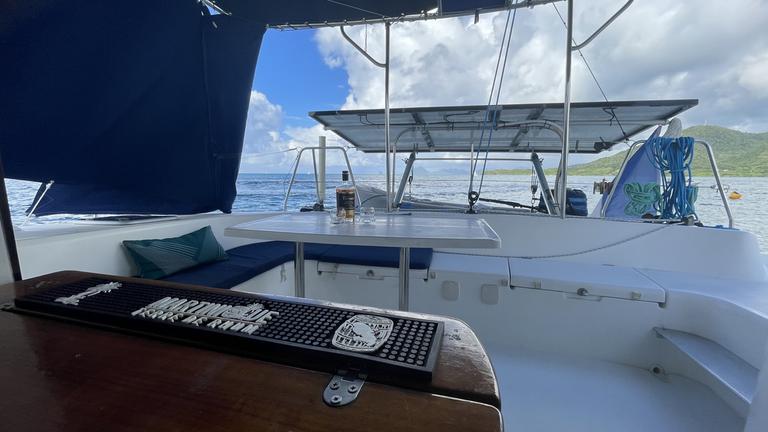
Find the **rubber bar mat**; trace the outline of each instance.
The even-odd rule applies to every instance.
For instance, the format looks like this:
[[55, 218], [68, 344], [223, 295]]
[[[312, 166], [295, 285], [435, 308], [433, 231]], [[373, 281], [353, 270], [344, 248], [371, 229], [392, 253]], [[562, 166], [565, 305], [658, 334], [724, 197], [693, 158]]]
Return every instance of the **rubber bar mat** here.
[[76, 282], [57, 286], [15, 299], [17, 310], [36, 313], [165, 338], [170, 338], [191, 344], [271, 361], [334, 373], [340, 370], [357, 370], [378, 381], [431, 380], [443, 333], [443, 322], [404, 318], [386, 314], [370, 313], [349, 308], [325, 306], [223, 291], [219, 293], [191, 288], [178, 288], [96, 278], [89, 278]]

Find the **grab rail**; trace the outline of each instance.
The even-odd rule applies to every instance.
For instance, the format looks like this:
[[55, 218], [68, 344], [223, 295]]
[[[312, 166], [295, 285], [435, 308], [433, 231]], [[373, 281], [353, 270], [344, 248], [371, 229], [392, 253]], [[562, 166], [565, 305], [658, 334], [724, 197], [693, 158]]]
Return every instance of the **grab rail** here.
[[701, 140], [695, 140], [694, 142], [702, 145], [705, 147], [715, 179], [720, 196], [726, 211], [729, 223], [729, 228], [734, 228], [734, 221], [728, 201], [724, 190], [722, 184], [718, 168], [717, 167], [712, 149], [710, 144], [705, 141]]
[[[304, 147], [299, 150], [288, 187], [284, 198], [283, 211], [287, 211], [288, 201], [297, 172], [303, 152], [307, 150], [313, 150], [313, 155], [315, 150], [320, 150], [321, 147], [314, 146], [316, 147]], [[345, 148], [338, 146], [328, 146], [322, 148], [326, 150], [340, 150], [344, 157], [350, 176], [352, 184], [355, 190], [356, 200], [359, 204], [360, 199], [354, 176], [348, 156]], [[315, 180], [317, 183], [317, 173]]]
[[[729, 228], [734, 228], [734, 220], [722, 183], [711, 146], [708, 142], [701, 140], [695, 140], [694, 143], [702, 145], [706, 151], [717, 187], [720, 196], [727, 215]], [[620, 179], [633, 150], [637, 144], [642, 144], [646, 140], [640, 140], [632, 143], [626, 154], [619, 171], [614, 180]], [[612, 187], [601, 209], [600, 216], [604, 218], [609, 204], [613, 197], [616, 187]]]

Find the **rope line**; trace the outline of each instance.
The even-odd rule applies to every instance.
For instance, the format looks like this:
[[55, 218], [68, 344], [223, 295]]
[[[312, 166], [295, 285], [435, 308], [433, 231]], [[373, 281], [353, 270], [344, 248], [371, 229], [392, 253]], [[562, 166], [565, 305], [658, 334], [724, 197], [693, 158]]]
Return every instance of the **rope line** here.
[[[477, 151], [477, 156], [471, 164], [470, 182], [468, 194], [469, 211], [471, 211], [479, 198], [479, 192], [474, 192], [474, 177], [485, 136], [485, 132], [489, 122], [490, 118], [491, 109], [497, 78], [499, 74], [499, 66], [502, 65], [501, 74], [498, 89], [496, 93], [496, 105], [500, 97], [501, 87], [502, 83], [511, 40], [511, 36], [517, 9], [508, 11], [500, 46], [488, 101], [481, 130], [481, 135], [479, 139], [480, 144]], [[494, 114], [493, 125], [489, 130], [488, 148], [486, 150], [486, 155], [479, 189], [482, 189], [482, 180], [484, 176], [493, 129], [497, 126], [498, 117]], [[503, 66], [501, 62], [503, 53], [504, 61]]]
[[270, 152], [258, 153], [242, 153], [243, 156], [257, 157], [273, 155], [277, 154], [286, 153], [299, 150], [298, 148], [290, 148], [288, 149]]
[[[481, 135], [479, 141], [482, 144], [486, 128], [490, 113], [491, 103], [493, 99], [493, 94], [498, 73], [498, 69], [500, 64], [508, 27], [512, 12], [510, 9], [507, 16], [502, 37], [502, 43], [500, 47], [492, 83], [486, 110], [484, 114], [484, 118], [481, 130]], [[470, 182], [469, 193], [471, 194], [473, 187], [474, 174], [477, 166], [477, 161], [473, 161], [471, 165]]]
[[671, 138], [665, 137], [655, 137], [644, 143], [649, 146], [648, 157], [653, 165], [660, 171], [662, 180], [661, 199], [657, 201], [656, 210], [659, 211], [661, 219], [680, 219], [696, 215], [694, 204], [697, 197], [697, 189], [692, 183], [691, 169], [694, 153], [694, 139], [690, 137]]
[[[578, 52], [597, 87], [606, 102], [609, 102], [606, 93], [603, 89], [585, 56], [580, 48]], [[610, 114], [612, 115], [612, 119], [615, 119], [624, 137], [628, 136], [613, 108], [610, 108]], [[560, 12], [555, 3], [551, 3], [564, 26], [565, 26], [567, 30], [567, 24]], [[578, 45], [573, 39], [574, 45]]]
[[[644, 232], [612, 243], [580, 251], [559, 254], [545, 255], [513, 256], [504, 256], [507, 258], [532, 259], [542, 259], [555, 258], [568, 257], [586, 254], [610, 248], [639, 239], [640, 238], [656, 233], [673, 225], [669, 224], [665, 224], [653, 230]], [[462, 253], [458, 252], [441, 252], [442, 253], [446, 253], [462, 255], [485, 256], [489, 256], [487, 255]]]
[[[508, 36], [506, 49], [502, 66], [497, 93], [496, 99], [494, 104], [498, 106], [500, 97], [503, 81], [506, 69], [506, 65], [511, 44], [511, 39], [515, 21], [517, 9], [515, 9], [513, 13]], [[480, 181], [478, 189], [478, 200], [481, 193], [489, 155], [493, 131], [496, 127], [498, 122], [498, 116], [494, 116], [493, 127], [489, 129], [488, 139]]]

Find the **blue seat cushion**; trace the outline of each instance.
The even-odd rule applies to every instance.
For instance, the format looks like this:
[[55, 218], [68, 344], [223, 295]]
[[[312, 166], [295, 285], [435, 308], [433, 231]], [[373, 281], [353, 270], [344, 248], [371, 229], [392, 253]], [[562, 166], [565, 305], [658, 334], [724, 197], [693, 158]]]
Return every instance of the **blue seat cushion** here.
[[164, 278], [162, 280], [220, 288], [231, 288], [275, 267], [293, 260], [294, 256], [294, 243], [288, 242], [273, 241], [269, 242], [249, 244], [231, 249], [227, 252], [228, 260], [200, 266], [185, 270]]
[[255, 260], [239, 257], [234, 257], [230, 256], [230, 260], [217, 262], [188, 269], [163, 278], [162, 280], [173, 282], [229, 289], [254, 277], [280, 264], [270, 265], [273, 263], [260, 262]]
[[[398, 268], [399, 266], [399, 248], [393, 247], [360, 246], [340, 245], [333, 245], [320, 256], [319, 261], [344, 264]], [[431, 248], [411, 248], [410, 255], [410, 269], [428, 269], [431, 263], [433, 251]]]
[[[294, 259], [295, 247], [294, 242], [271, 241], [267, 242], [254, 243], [227, 250], [228, 260], [215, 262], [187, 269], [166, 277], [162, 280], [174, 282], [229, 289], [273, 268]], [[304, 249], [305, 259], [336, 263], [398, 268], [399, 264], [399, 248], [385, 247], [333, 245], [306, 243]], [[432, 258], [432, 249], [422, 248], [411, 248], [410, 269], [428, 269]]]

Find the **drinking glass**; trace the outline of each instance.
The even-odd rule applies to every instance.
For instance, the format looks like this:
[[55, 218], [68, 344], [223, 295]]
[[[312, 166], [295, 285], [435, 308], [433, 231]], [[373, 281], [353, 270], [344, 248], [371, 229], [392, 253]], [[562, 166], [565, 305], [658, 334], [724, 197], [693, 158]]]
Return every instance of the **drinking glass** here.
[[375, 208], [373, 207], [365, 207], [361, 208], [361, 222], [364, 224], [371, 224], [375, 222]]

